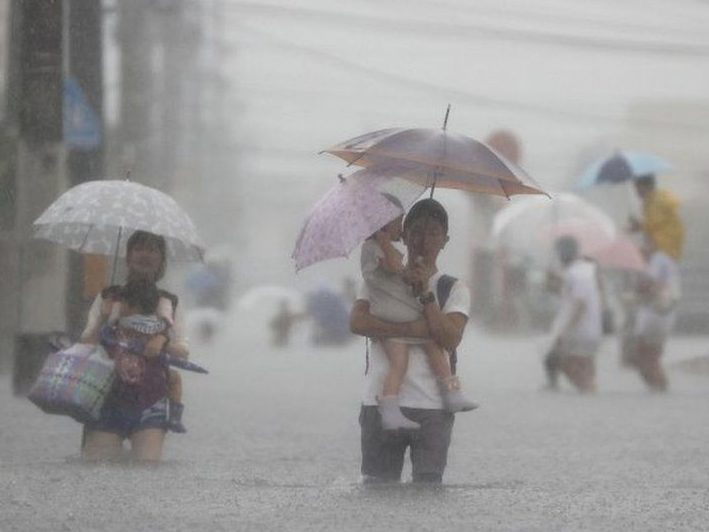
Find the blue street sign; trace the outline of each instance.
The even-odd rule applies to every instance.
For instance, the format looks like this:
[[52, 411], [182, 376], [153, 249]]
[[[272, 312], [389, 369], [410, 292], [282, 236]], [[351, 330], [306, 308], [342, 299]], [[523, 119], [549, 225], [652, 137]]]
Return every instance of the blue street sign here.
[[69, 148], [84, 150], [90, 150], [99, 146], [101, 142], [101, 130], [100, 121], [91, 107], [84, 93], [75, 78], [69, 77], [64, 80], [63, 93], [63, 132], [65, 145]]

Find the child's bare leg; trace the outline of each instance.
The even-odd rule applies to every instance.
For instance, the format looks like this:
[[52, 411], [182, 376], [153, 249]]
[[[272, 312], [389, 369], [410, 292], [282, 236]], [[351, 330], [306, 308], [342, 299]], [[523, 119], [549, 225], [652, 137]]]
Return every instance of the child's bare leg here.
[[382, 426], [384, 430], [408, 429], [413, 430], [418, 429], [420, 425], [410, 420], [404, 416], [399, 407], [398, 394], [408, 366], [408, 347], [405, 343], [389, 340], [385, 340], [382, 345], [390, 363], [390, 368], [385, 377], [382, 396], [379, 400], [379, 409], [382, 420]]
[[452, 374], [449, 357], [445, 350], [433, 342], [430, 342], [423, 345], [431, 369], [438, 379], [440, 389], [444, 404], [445, 409], [450, 412], [456, 412], [469, 411], [478, 408], [478, 405], [465, 397], [460, 388], [460, 383], [457, 377]]
[[182, 381], [181, 376], [177, 370], [170, 369], [168, 373], [168, 398], [173, 401], [181, 402], [183, 393]]
[[168, 428], [174, 432], [181, 433], [187, 432], [182, 422], [182, 414], [185, 406], [181, 403], [183, 393], [182, 380], [181, 376], [178, 371], [171, 369], [168, 372], [168, 391], [167, 396], [169, 404]]
[[439, 346], [433, 342], [429, 342], [422, 345], [426, 354], [429, 365], [432, 371], [440, 381], [449, 381], [453, 376], [451, 371], [449, 355]]
[[404, 342], [388, 341], [383, 341], [383, 347], [389, 361], [390, 367], [385, 378], [383, 386], [383, 396], [399, 395], [399, 391], [407, 370], [408, 364], [408, 347]]

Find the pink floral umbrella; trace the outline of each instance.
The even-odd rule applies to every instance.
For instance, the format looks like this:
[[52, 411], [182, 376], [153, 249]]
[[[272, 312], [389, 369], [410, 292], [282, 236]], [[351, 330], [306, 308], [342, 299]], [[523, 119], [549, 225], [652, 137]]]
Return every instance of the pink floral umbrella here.
[[374, 168], [359, 171], [345, 178], [340, 176], [340, 182], [326, 193], [315, 205], [305, 220], [292, 255], [297, 270], [326, 259], [348, 256], [351, 251], [369, 236], [404, 212], [424, 192], [424, 187], [404, 180], [386, 175], [380, 170]]

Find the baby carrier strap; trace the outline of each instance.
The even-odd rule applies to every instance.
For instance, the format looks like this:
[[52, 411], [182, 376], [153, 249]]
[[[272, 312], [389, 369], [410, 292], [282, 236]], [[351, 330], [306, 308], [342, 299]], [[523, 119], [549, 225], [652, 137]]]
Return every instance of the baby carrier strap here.
[[104, 288], [101, 292], [101, 298], [105, 300], [108, 299], [116, 299], [119, 295], [121, 291], [122, 287], [119, 285], [114, 285]]
[[[436, 289], [437, 294], [436, 295], [441, 309], [444, 307], [450, 295], [453, 286], [457, 280], [455, 277], [444, 274], [439, 278]], [[457, 350], [455, 349], [449, 352], [450, 365], [452, 374], [456, 375], [457, 359]]]

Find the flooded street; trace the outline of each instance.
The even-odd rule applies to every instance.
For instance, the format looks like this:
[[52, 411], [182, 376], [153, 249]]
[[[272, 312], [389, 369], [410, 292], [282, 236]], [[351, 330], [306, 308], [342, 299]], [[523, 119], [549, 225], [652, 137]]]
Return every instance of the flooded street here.
[[[543, 381], [537, 337], [496, 338], [470, 327], [463, 343], [460, 373], [471, 396], [483, 405], [477, 412], [458, 415], [444, 485], [435, 489], [406, 485], [365, 487], [359, 484], [358, 405], [364, 361], [364, 342], [356, 339], [344, 348], [309, 348], [305, 330], [287, 351], [270, 348], [261, 324], [244, 323], [238, 316], [211, 352], [200, 348], [194, 358], [210, 368], [210, 376], [186, 375], [186, 436], [168, 435], [164, 466], [86, 465], [78, 461], [79, 426], [68, 418], [44, 415], [28, 401], [10, 397], [10, 378], [3, 376], [0, 404], [0, 531], [239, 530], [703, 530], [709, 518], [709, 426], [706, 407], [709, 396], [709, 379], [670, 370], [671, 392], [665, 396], [647, 394], [636, 375], [618, 369], [614, 343], [608, 341], [599, 356], [599, 394], [595, 397], [578, 396], [567, 387], [557, 394], [539, 391]], [[667, 363], [706, 354], [706, 337], [671, 339]]]

